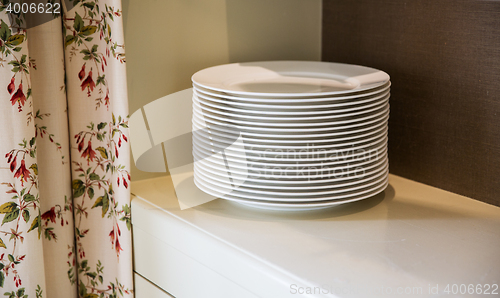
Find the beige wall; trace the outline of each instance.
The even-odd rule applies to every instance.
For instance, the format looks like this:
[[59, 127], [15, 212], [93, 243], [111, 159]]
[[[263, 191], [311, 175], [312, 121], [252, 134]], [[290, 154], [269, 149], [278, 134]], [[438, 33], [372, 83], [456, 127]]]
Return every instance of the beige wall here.
[[[150, 102], [163, 96], [190, 87], [192, 74], [201, 69], [215, 65], [236, 62], [272, 60], [320, 60], [321, 38], [321, 0], [122, 0], [124, 15], [124, 22], [127, 62], [127, 68], [130, 114]], [[132, 180], [139, 180], [159, 175], [138, 171], [132, 163]]]

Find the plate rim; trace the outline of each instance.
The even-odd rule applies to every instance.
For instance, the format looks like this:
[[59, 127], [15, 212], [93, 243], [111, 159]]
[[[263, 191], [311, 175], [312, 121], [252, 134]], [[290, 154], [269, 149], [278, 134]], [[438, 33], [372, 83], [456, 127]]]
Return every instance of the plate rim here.
[[[339, 186], [341, 187], [363, 183], [367, 181], [372, 180], [380, 176], [388, 170], [389, 166], [388, 162], [384, 167], [381, 167], [364, 176], [370, 176], [370, 177], [355, 181], [342, 183], [338, 184], [336, 181], [335, 185], [329, 185], [331, 183], [327, 182], [323, 183], [328, 185], [304, 186], [296, 186], [301, 184], [291, 186], [288, 184], [284, 185], [284, 186], [273, 184], [272, 181], [268, 183], [274, 185], [270, 186], [276, 189], [291, 189], [295, 190], [320, 189], [334, 188]], [[229, 178], [229, 174], [225, 177], [219, 173], [214, 174], [207, 170], [201, 167], [197, 167], [194, 172], [195, 174], [199, 173], [203, 176], [219, 182], [227, 184], [224, 179], [219, 177]], [[266, 187], [253, 184], [249, 185], [245, 184], [246, 185], [239, 185], [248, 188], [262, 189], [266, 189]], [[249, 182], [256, 183], [262, 183], [267, 181], [251, 181]], [[214, 175], [218, 177], [211, 177], [208, 175]], [[351, 179], [356, 179], [355, 177]]]
[[[302, 203], [307, 202], [317, 202], [326, 201], [343, 200], [340, 198], [335, 199], [334, 197], [325, 197], [323, 198], [312, 199], [306, 200], [307, 199], [299, 200], [297, 199], [293, 200], [277, 198], [273, 198], [273, 202], [286, 202], [290, 203], [295, 201], [296, 202]], [[365, 194], [365, 193], [369, 193], [381, 187], [379, 186], [388, 183], [388, 172], [386, 176], [386, 177], [377, 182], [381, 183], [377, 186], [365, 191], [361, 191], [348, 196], [353, 197]], [[200, 180], [195, 177], [194, 178], [195, 183], [198, 182], [204, 186], [216, 192], [220, 192], [220, 191], [213, 189], [208, 186], [207, 186]], [[256, 198], [258, 199], [253, 199], [246, 198], [247, 200], [268, 201], [272, 201], [261, 198], [263, 199]], [[237, 194], [232, 194], [233, 196], [243, 198], [245, 199], [245, 197], [236, 195]], [[221, 198], [226, 199], [228, 194], [226, 194], [219, 198]]]
[[[341, 126], [334, 129], [330, 128], [317, 128], [313, 130], [320, 131], [339, 130], [357, 126], [368, 125], [370, 120], [371, 121], [375, 119], [380, 120], [386, 115], [384, 114], [389, 114], [390, 110], [390, 105], [386, 104], [385, 108], [379, 109], [379, 112], [370, 112], [374, 114], [362, 118], [343, 121], [337, 124]], [[213, 120], [211, 116], [207, 115], [207, 119], [204, 118], [203, 115], [199, 115], [197, 111], [193, 110], [193, 118], [195, 117], [201, 121], [209, 122], [215, 124], [213, 125], [227, 126], [231, 125], [239, 129], [240, 128], [255, 131], [262, 131], [291, 132], [300, 133], [311, 129], [304, 126], [305, 128], [296, 129], [284, 128], [279, 129], [279, 128], [256, 127], [248, 128], [248, 126], [237, 125], [229, 123], [224, 123], [220, 121], [227, 121], [225, 120], [218, 120], [220, 119]], [[356, 123], [358, 124], [351, 124]]]
[[[346, 117], [352, 117], [358, 115], [360, 115], [374, 111], [375, 107], [382, 106], [385, 104], [389, 104], [390, 95], [386, 95], [386, 96], [366, 105], [366, 106], [353, 109], [344, 109], [346, 110], [337, 113], [333, 112], [328, 113], [331, 115], [315, 116], [304, 116], [296, 117], [299, 116], [295, 114], [296, 118], [302, 118], [300, 119], [295, 119], [288, 117], [277, 117], [255, 116], [239, 114], [232, 114], [229, 112], [218, 111], [211, 107], [203, 107], [200, 102], [193, 99], [193, 104], [202, 110], [205, 109], [212, 113], [222, 116], [231, 117], [240, 117], [246, 119], [248, 118], [257, 120], [258, 119], [264, 120], [279, 121], [291, 121], [295, 120], [302, 121], [326, 120], [339, 118]], [[278, 119], [272, 119], [274, 118], [280, 118]], [[205, 105], [209, 106], [208, 104]]]
[[[241, 105], [232, 103], [224, 102], [222, 100], [212, 101], [212, 99], [206, 99], [193, 93], [193, 101], [196, 96], [198, 101], [213, 108], [231, 111], [235, 111], [237, 113], [262, 114], [285, 115], [298, 115], [321, 114], [335, 113], [330, 110], [318, 111], [300, 111], [302, 109], [306, 110], [309, 109], [328, 109], [337, 107], [342, 107], [346, 106], [348, 108], [342, 108], [337, 110], [344, 110], [353, 109], [349, 106], [362, 105], [384, 99], [386, 97], [391, 95], [389, 89], [386, 93], [356, 102], [352, 102], [344, 104], [311, 105], [309, 106], [295, 106], [299, 108], [292, 108], [299, 110], [299, 111], [279, 111], [281, 110], [273, 111], [269, 110], [269, 111], [254, 109], [246, 109], [231, 107], [231, 105]], [[263, 109], [269, 106], [272, 108], [280, 109], [284, 107], [290, 109], [287, 105], [280, 106], [264, 105], [259, 105], [257, 106], [262, 106]], [[245, 104], [245, 106], [252, 106], [249, 104]], [[252, 105], [253, 107], [258, 105]], [[228, 106], [221, 106], [226, 105]]]
[[[348, 95], [342, 94], [339, 96], [322, 96], [318, 97], [310, 96], [289, 98], [277, 97], [279, 98], [267, 97], [236, 96], [233, 96], [224, 92], [213, 90], [208, 89], [198, 85], [194, 81], [192, 87], [194, 92], [200, 93], [204, 95], [213, 97], [245, 102], [246, 101], [253, 102], [251, 101], [260, 102], [271, 102], [282, 103], [287, 100], [295, 102], [312, 102], [331, 101], [342, 100], [367, 97], [371, 96], [390, 90], [392, 83], [389, 81], [384, 84], [367, 92], [359, 92], [356, 94]], [[211, 92], [219, 92], [217, 93], [209, 93]]]
[[[278, 61], [263, 61], [225, 64], [209, 67], [195, 73], [191, 78], [192, 81], [205, 88], [235, 95], [271, 96], [276, 97], [297, 97], [316, 96], [320, 95], [324, 96], [350, 93], [368, 90], [381, 86], [390, 80], [390, 76], [386, 72], [370, 67], [352, 64], [317, 61], [304, 61], [280, 60]], [[365, 87], [360, 87], [364, 85], [358, 79], [357, 84], [353, 89], [324, 92], [284, 93], [257, 92], [253, 92], [233, 90], [229, 90], [223, 86], [224, 79], [219, 79], [219, 82], [209, 82], [203, 77], [206, 76], [213, 78], [218, 78], [213, 72], [221, 71], [233, 77], [235, 76], [234, 71], [231, 74], [232, 68], [236, 67], [255, 66], [268, 69], [272, 66], [284, 66], [300, 65], [313, 65], [319, 72], [319, 66], [342, 67], [355, 68], [374, 71], [368, 74], [363, 74], [363, 76], [372, 75], [372, 76], [379, 75], [380, 79], [370, 84], [365, 85]], [[346, 76], [346, 81], [355, 77]], [[270, 73], [278, 73], [280, 72], [272, 71]], [[246, 67], [245, 71], [250, 70]], [[342, 74], [336, 74], [338, 77]]]
[[[331, 190], [319, 191], [311, 191], [303, 193], [291, 192], [272, 192], [259, 190], [249, 189], [241, 189], [239, 188], [244, 185], [237, 186], [234, 190], [239, 190], [243, 193], [268, 195], [273, 196], [288, 196], [292, 197], [311, 196], [319, 196], [323, 195], [343, 193], [356, 191], [360, 189], [367, 188], [376, 185], [386, 179], [388, 172], [388, 166], [381, 170], [380, 173], [376, 176], [371, 179], [368, 179], [369, 183], [364, 184], [360, 182], [354, 186], [346, 188], [332, 188]], [[212, 185], [223, 185], [218, 187], [222, 189], [226, 189], [225, 188], [224, 184], [220, 183], [205, 179], [209, 179], [211, 178], [205, 175], [201, 175], [200, 177], [195, 177], [195, 179], [201, 179], [202, 181], [206, 181]], [[226, 190], [230, 190], [229, 188]]]
[[[320, 145], [314, 147], [316, 148], [328, 148], [334, 145], [330, 143], [335, 143], [341, 142], [347, 140], [353, 140], [363, 138], [370, 137], [375, 134], [381, 133], [383, 131], [388, 130], [388, 126], [385, 122], [383, 125], [377, 126], [369, 133], [366, 133], [357, 135], [353, 135], [349, 137], [340, 138], [336, 138], [331, 140], [326, 140], [320, 143], [329, 143], [328, 145]], [[258, 144], [253, 141], [249, 139], [242, 139], [242, 142], [247, 146], [268, 148], [279, 149], [294, 149], [299, 150], [304, 149], [309, 147], [306, 146], [298, 146], [290, 145], [284, 146], [269, 144]], [[228, 139], [228, 141], [222, 140], [224, 141], [216, 140], [219, 142], [224, 143], [228, 143], [237, 136], [235, 135], [231, 136], [227, 135], [222, 137], [219, 132], [216, 133], [212, 131], [204, 131], [204, 129], [196, 128], [196, 135], [202, 135], [206, 139], [212, 140], [206, 137], [207, 134], [214, 135], [218, 139], [223, 138]], [[306, 143], [314, 143], [312, 142], [303, 142]], [[299, 142], [295, 142], [299, 144]]]
[[[282, 142], [280, 143], [292, 142], [298, 139], [297, 136], [290, 134], [289, 137], [283, 137], [283, 135], [273, 134], [267, 134], [239, 131], [243, 138], [256, 138], [260, 136], [269, 136], [269, 138], [282, 138], [285, 140], [274, 140], [274, 142]], [[352, 127], [348, 127], [346, 132], [338, 133], [333, 133], [306, 135], [302, 134], [302, 137], [299, 139], [309, 139], [331, 137], [340, 136], [352, 134], [366, 131], [372, 129], [372, 127], [361, 129], [349, 131]], [[387, 125], [387, 122], [389, 118], [389, 113], [385, 113], [387, 114], [381, 119], [371, 120], [364, 125], [374, 124], [372, 123], [381, 122], [377, 126]], [[205, 129], [215, 130], [219, 132], [223, 131], [229, 133], [234, 132], [230, 130], [226, 130], [222, 131], [220, 127], [225, 127], [229, 125], [220, 125], [216, 126], [211, 128], [206, 126], [198, 129]], [[200, 120], [196, 119], [192, 119], [192, 122], [194, 122], [201, 127], [204, 124], [199, 124]], [[362, 125], [357, 125], [353, 127], [364, 126]], [[322, 140], [316, 140], [320, 142]]]

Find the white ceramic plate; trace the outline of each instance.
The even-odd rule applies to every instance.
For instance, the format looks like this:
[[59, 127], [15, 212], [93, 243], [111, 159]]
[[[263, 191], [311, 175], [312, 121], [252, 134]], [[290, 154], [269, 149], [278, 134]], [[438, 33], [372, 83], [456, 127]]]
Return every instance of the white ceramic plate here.
[[388, 178], [387, 176], [381, 178], [373, 184], [361, 189], [340, 193], [315, 196], [291, 197], [286, 195], [285, 196], [269, 195], [260, 195], [239, 191], [238, 189], [231, 191], [227, 189], [218, 187], [202, 180], [195, 176], [194, 177], [195, 183], [218, 193], [223, 198], [233, 197], [250, 200], [259, 200], [271, 202], [294, 202], [298, 203], [311, 202], [317, 202], [348, 199], [362, 196], [371, 193], [376, 190], [387, 184]]
[[369, 165], [358, 167], [350, 166], [329, 168], [323, 169], [319, 168], [314, 172], [305, 171], [297, 172], [285, 172], [283, 168], [248, 168], [241, 170], [232, 164], [230, 169], [223, 166], [212, 163], [207, 160], [200, 160], [196, 163], [196, 167], [206, 171], [219, 173], [221, 177], [225, 172], [231, 179], [248, 180], [254, 182], [269, 183], [273, 183], [277, 181], [286, 181], [289, 183], [277, 183], [282, 185], [303, 184], [306, 182], [317, 184], [322, 184], [327, 182], [342, 181], [362, 178], [366, 175], [372, 174], [378, 171], [388, 165], [388, 158], [383, 158]]
[[340, 103], [315, 105], [307, 105], [303, 106], [291, 105], [263, 105], [247, 104], [241, 105], [229, 103], [226, 101], [218, 99], [208, 99], [201, 96], [193, 95], [193, 100], [196, 100], [204, 106], [208, 106], [214, 109], [219, 110], [238, 115], [255, 115], [253, 114], [280, 116], [314, 116], [328, 114], [335, 114], [358, 110], [367, 108], [367, 105], [381, 101], [390, 95], [388, 92], [376, 96], [357, 101], [349, 101]]
[[[347, 141], [354, 141], [363, 138], [368, 138], [387, 129], [387, 122], [384, 122], [373, 127], [373, 129], [363, 132], [340, 136], [335, 136], [313, 141], [309, 139], [303, 140], [299, 138], [289, 142], [281, 140], [278, 142], [272, 139], [265, 139], [242, 137], [242, 142], [246, 145], [264, 149], [271, 148], [283, 148], [306, 149], [312, 146], [316, 148], [324, 148], [328, 147], [332, 144], [336, 144]], [[197, 124], [193, 122], [193, 134], [200, 135], [208, 139], [222, 139], [232, 143], [240, 134], [231, 134], [222, 132], [212, 129], [203, 128]]]
[[309, 115], [305, 116], [301, 115], [300, 116], [295, 114], [291, 115], [275, 116], [250, 115], [246, 113], [236, 113], [233, 111], [228, 111], [211, 107], [198, 100], [194, 101], [194, 105], [201, 109], [204, 114], [207, 113], [210, 115], [216, 116], [233, 121], [238, 120], [245, 120], [262, 122], [268, 125], [278, 124], [281, 122], [288, 124], [293, 124], [293, 122], [304, 125], [304, 122], [321, 123], [325, 123], [326, 126], [329, 121], [366, 114], [375, 111], [388, 104], [389, 100], [389, 96], [386, 96], [385, 98], [363, 106], [344, 110], [331, 110], [330, 114], [313, 116]]
[[283, 172], [291, 173], [314, 172], [319, 169], [332, 168], [340, 169], [359, 168], [370, 168], [375, 163], [387, 159], [386, 151], [381, 151], [377, 154], [367, 155], [359, 155], [355, 158], [347, 160], [342, 158], [336, 159], [325, 160], [321, 162], [315, 161], [293, 162], [289, 163], [269, 161], [252, 161], [243, 157], [239, 158], [225, 154], [225, 161], [222, 156], [214, 155], [210, 155], [197, 148], [193, 150], [193, 155], [197, 163], [201, 161], [206, 161], [223, 169], [222, 175], [225, 169], [227, 169], [226, 162], [231, 163], [231, 167], [244, 170], [244, 171], [255, 170], [259, 170], [268, 171], [278, 169], [287, 169]]
[[[300, 162], [318, 162], [332, 160], [333, 156], [333, 153], [337, 153], [336, 157], [341, 155], [346, 160], [350, 158], [355, 158], [360, 155], [360, 152], [355, 152], [354, 150], [341, 151], [334, 152], [330, 155], [325, 157], [308, 156], [304, 158], [301, 157], [297, 158], [278, 158], [274, 153], [275, 157], [269, 156], [264, 155], [266, 154], [258, 155], [253, 155], [251, 151], [243, 152], [231, 150], [227, 150], [224, 148], [225, 155], [236, 158], [245, 158], [250, 161], [260, 161], [284, 163], [291, 162], [289, 163]], [[387, 137], [381, 141], [370, 146], [365, 147], [361, 153], [375, 153], [381, 152], [386, 149], [387, 145]], [[206, 156], [211, 154], [215, 152], [220, 152], [220, 149], [216, 149], [210, 146], [204, 145], [206, 144], [200, 143], [194, 138], [193, 146]]]
[[[330, 189], [338, 187], [345, 187], [355, 185], [366, 182], [385, 174], [387, 167], [381, 167], [365, 173], [362, 177], [354, 177], [342, 181], [326, 182], [313, 183], [313, 180], [306, 184], [299, 184], [292, 180], [293, 183], [279, 184], [272, 180], [267, 180], [255, 179], [250, 177], [246, 177], [245, 181], [241, 186], [249, 188], [281, 190], [293, 191], [300, 190], [311, 190], [309, 191], [324, 189]], [[214, 180], [221, 183], [228, 184], [227, 181], [233, 177], [226, 171], [217, 171], [210, 169], [205, 169], [196, 165], [195, 166], [195, 175], [202, 174], [202, 176], [209, 177]]]
[[324, 119], [313, 119], [301, 121], [299, 117], [294, 117], [288, 120], [282, 120], [282, 117], [268, 117], [265, 122], [261, 119], [245, 119], [238, 115], [230, 114], [223, 112], [212, 112], [207, 109], [209, 108], [204, 108], [196, 101], [193, 102], [193, 114], [201, 115], [203, 117], [209, 117], [216, 120], [225, 121], [234, 124], [254, 126], [286, 127], [299, 127], [324, 126], [344, 124], [358, 121], [373, 114], [383, 110], [389, 106], [388, 96], [384, 101], [379, 102], [373, 107], [358, 111], [347, 113], [327, 115], [327, 119], [322, 118], [326, 116], [317, 116]]
[[[366, 151], [349, 152], [345, 154], [331, 155], [323, 159], [317, 158], [312, 158], [308, 157], [299, 159], [290, 158], [284, 159], [283, 158], [269, 159], [252, 158], [244, 154], [228, 152], [224, 153], [227, 162], [244, 163], [251, 167], [281, 167], [298, 166], [317, 167], [326, 166], [365, 165], [379, 159], [387, 156], [387, 144], [382, 143], [379, 148], [370, 148], [371, 152], [364, 150]], [[218, 160], [221, 164], [226, 162], [222, 156], [213, 154], [215, 150], [201, 148], [201, 147], [197, 145], [193, 147], [193, 155], [196, 154], [196, 160], [208, 158], [212, 160]]]
[[196, 178], [221, 191], [230, 192], [233, 190], [243, 194], [248, 194], [257, 196], [284, 196], [292, 198], [298, 198], [305, 199], [309, 197], [327, 196], [336, 194], [340, 194], [348, 192], [353, 192], [371, 187], [378, 186], [381, 182], [387, 178], [388, 172], [387, 168], [384, 168], [378, 175], [369, 178], [357, 183], [343, 186], [332, 184], [329, 189], [308, 189], [302, 190], [298, 189], [278, 190], [272, 187], [264, 188], [258, 188], [250, 187], [245, 184], [235, 187], [225, 182], [221, 182], [214, 179], [200, 171], [196, 173]]
[[257, 150], [257, 148], [247, 148], [240, 146], [234, 146], [228, 147], [233, 143], [222, 143], [212, 140], [205, 139], [198, 134], [193, 135], [193, 146], [198, 146], [206, 149], [207, 150], [216, 150], [218, 151], [223, 150], [227, 152], [240, 152], [248, 155], [255, 154], [261, 156], [275, 155], [286, 156], [294, 156], [308, 154], [306, 155], [324, 154], [336, 152], [344, 152], [349, 151], [364, 150], [382, 142], [387, 140], [387, 131], [384, 131], [368, 139], [355, 142], [348, 142], [335, 144], [317, 151], [315, 147], [311, 147], [308, 149], [301, 149], [301, 152], [294, 149], [287, 150], [281, 149], [273, 149]]
[[[351, 165], [331, 167], [324, 169], [319, 168], [313, 169], [306, 169], [302, 171], [298, 171], [292, 168], [292, 169], [280, 167], [272, 167], [266, 168], [250, 166], [244, 163], [237, 164], [232, 162], [231, 166], [230, 173], [243, 177], [246, 176], [257, 177], [254, 179], [272, 179], [289, 180], [320, 179], [314, 182], [324, 182], [323, 180], [338, 176], [341, 172], [345, 177], [338, 178], [351, 179], [359, 175], [364, 175], [368, 171], [372, 171], [384, 166], [388, 163], [388, 159], [384, 157], [371, 163], [361, 167], [351, 166]], [[227, 167], [213, 162], [209, 159], [199, 159], [196, 163], [197, 166], [206, 170], [223, 171], [221, 172], [228, 171]], [[323, 171], [318, 174], [318, 170], [322, 170]]]
[[[380, 152], [379, 154], [370, 156], [360, 156], [356, 159], [346, 160], [341, 159], [322, 163], [312, 162], [300, 162], [286, 164], [262, 161], [260, 162], [250, 162], [248, 159], [225, 155], [225, 160], [221, 157], [217, 157], [214, 155], [208, 155], [195, 148], [193, 155], [196, 161], [195, 164], [199, 164], [200, 168], [208, 169], [207, 167], [216, 170], [221, 170], [220, 174], [225, 175], [229, 162], [233, 171], [241, 171], [242, 174], [246, 174], [249, 172], [254, 172], [275, 173], [276, 170], [280, 173], [314, 173], [319, 171], [317, 170], [334, 169], [337, 171], [346, 171], [351, 170], [357, 173], [357, 169], [370, 170], [377, 167], [383, 161], [387, 161], [387, 156], [385, 152]], [[274, 173], [268, 176], [273, 177]], [[293, 176], [288, 179], [295, 179]]]
[[[352, 146], [374, 140], [379, 139], [383, 135], [387, 135], [388, 130], [387, 125], [369, 134], [358, 136], [352, 136], [343, 140], [332, 139], [329, 143], [323, 143], [319, 145], [310, 142], [304, 143], [306, 144], [282, 145], [256, 144], [250, 141], [242, 141], [243, 145], [253, 151], [272, 151], [277, 152], [277, 150], [287, 150], [291, 152], [300, 152], [300, 150], [306, 150], [306, 152], [317, 151], [320, 149], [324, 149], [335, 148], [341, 146]], [[236, 138], [223, 138], [209, 133], [203, 130], [197, 130], [194, 134], [195, 137], [206, 144], [213, 145], [211, 144], [227, 147], [231, 145], [235, 142]]]
[[[388, 163], [387, 156], [382, 156], [377, 160], [369, 160], [365, 163], [361, 163], [357, 165], [351, 164], [344, 165], [324, 166], [335, 170], [334, 172], [322, 172], [319, 176], [317, 172], [306, 170], [298, 172], [292, 172], [294, 169], [303, 167], [300, 164], [296, 167], [274, 167], [271, 165], [266, 168], [249, 166], [243, 170], [236, 167], [236, 165], [233, 161], [229, 169], [225, 166], [208, 161], [196, 162], [194, 166], [196, 171], [202, 171], [212, 177], [224, 180], [233, 179], [246, 180], [249, 184], [266, 185], [298, 186], [302, 187], [305, 186], [313, 188], [317, 187], [324, 188], [325, 184], [344, 182], [356, 180], [379, 173]], [[314, 179], [310, 178], [312, 174], [316, 174]], [[320, 166], [315, 168], [319, 170], [323, 170]], [[286, 173], [282, 169], [290, 169]], [[287, 177], [281, 180], [280, 176]]]
[[205, 122], [209, 129], [211, 124], [226, 126], [229, 125], [242, 131], [248, 131], [273, 132], [281, 134], [288, 132], [292, 132], [296, 134], [300, 133], [311, 134], [318, 133], [322, 131], [342, 130], [348, 128], [367, 125], [374, 120], [376, 121], [381, 119], [389, 113], [389, 105], [387, 104], [383, 108], [362, 117], [353, 117], [353, 119], [335, 121], [331, 123], [329, 127], [318, 127], [310, 128], [312, 127], [300, 128], [281, 128], [275, 127], [271, 128], [265, 127], [261, 127], [258, 122], [242, 121], [238, 121], [238, 124], [234, 124], [226, 120], [217, 119], [222, 117], [213, 117], [212, 115], [204, 114], [206, 115], [201, 114], [195, 110], [193, 110], [193, 118], [198, 119], [200, 123]]
[[[363, 159], [370, 158], [374, 159], [381, 155], [387, 144], [386, 138], [379, 142], [364, 146], [364, 148], [339, 150], [331, 150], [323, 152], [300, 152], [296, 154], [292, 154], [286, 155], [273, 152], [262, 153], [253, 151], [243, 151], [226, 149], [221, 149], [213, 147], [208, 147], [203, 144], [198, 143], [194, 145], [197, 155], [197, 159], [206, 159], [213, 155], [220, 152], [232, 158], [234, 162], [239, 162], [247, 164], [251, 161], [255, 161], [252, 166], [259, 166], [267, 163], [270, 166], [279, 166], [276, 164], [299, 164], [304, 166], [315, 163], [332, 163], [329, 165], [340, 165], [344, 163], [351, 163], [359, 161]], [[377, 149], [380, 145], [381, 151]]]
[[222, 197], [226, 200], [243, 205], [247, 207], [277, 211], [308, 211], [327, 208], [371, 198], [384, 191], [388, 184], [388, 182], [384, 185], [370, 193], [353, 198], [316, 202], [301, 202], [297, 203], [289, 202], [278, 202], [259, 200], [250, 200], [219, 193], [219, 192], [208, 189], [194, 181], [197, 186], [202, 190], [216, 197]]
[[361, 98], [372, 96], [390, 90], [391, 82], [388, 82], [379, 87], [371, 89], [366, 91], [354, 92], [347, 94], [342, 94], [326, 96], [309, 96], [288, 98], [284, 97], [277, 97], [269, 96], [263, 97], [255, 96], [233, 96], [226, 93], [208, 89], [202, 87], [193, 82], [193, 91], [197, 93], [197, 94], [229, 100], [235, 102], [268, 103], [266, 104], [275, 103], [279, 104], [282, 103], [313, 103], [325, 101], [340, 101]]
[[350, 203], [363, 200], [372, 198], [383, 192], [387, 188], [388, 180], [387, 183], [380, 188], [375, 190], [372, 192], [365, 195], [350, 199], [340, 200], [336, 200], [320, 202], [310, 203], [281, 203], [261, 201], [249, 200], [245, 200], [238, 198], [234, 198], [226, 197], [225, 199], [238, 205], [242, 205], [245, 207], [260, 209], [269, 211], [286, 212], [298, 212], [303, 211], [303, 212], [316, 210], [335, 207], [343, 204]]
[[[388, 114], [387, 114], [381, 119], [376, 119], [368, 122], [363, 125], [350, 126], [343, 130], [339, 130], [333, 133], [315, 134], [306, 134], [284, 133], [279, 134], [243, 132], [231, 126], [225, 125], [209, 125], [193, 117], [193, 127], [198, 130], [205, 130], [211, 133], [238, 136], [241, 134], [243, 140], [258, 143], [294, 143], [301, 144], [309, 142], [312, 143], [321, 143], [330, 142], [339, 138], [348, 139], [362, 133], [368, 133], [368, 132], [378, 128], [387, 126]], [[285, 137], [285, 139], [279, 139]]]
[[379, 87], [389, 82], [389, 75], [382, 71], [368, 67], [338, 63], [303, 61], [270, 61], [264, 62], [237, 63], [215, 66], [199, 71], [192, 76], [192, 81], [201, 87], [239, 96], [286, 97], [301, 97], [324, 96], [343, 94], [368, 90]]

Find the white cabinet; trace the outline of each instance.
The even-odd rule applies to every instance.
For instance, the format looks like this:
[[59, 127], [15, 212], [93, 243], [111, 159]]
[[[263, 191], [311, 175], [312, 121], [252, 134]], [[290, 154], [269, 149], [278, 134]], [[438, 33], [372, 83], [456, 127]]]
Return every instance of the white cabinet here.
[[[293, 297], [404, 297], [410, 292], [413, 297], [460, 296], [445, 293], [446, 285], [479, 285], [500, 283], [500, 253], [500, 208], [408, 180], [390, 174], [390, 185], [384, 194], [371, 199], [325, 210], [302, 213], [269, 212], [251, 209], [219, 199], [191, 209], [180, 210], [169, 177], [164, 177], [132, 182], [132, 215], [134, 246], [135, 271], [145, 278], [177, 298], [234, 298], [259, 297], [270, 298]], [[137, 298], [161, 297], [162, 291], [142, 296], [145, 280], [136, 279]], [[464, 297], [475, 297], [467, 293]]]

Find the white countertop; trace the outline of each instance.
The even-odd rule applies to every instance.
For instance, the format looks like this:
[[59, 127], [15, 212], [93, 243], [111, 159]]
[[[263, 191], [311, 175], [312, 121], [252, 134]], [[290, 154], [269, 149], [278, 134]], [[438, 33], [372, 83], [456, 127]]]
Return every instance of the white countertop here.
[[[135, 240], [141, 232], [179, 252], [248, 293], [237, 297], [368, 297], [409, 296], [398, 292], [407, 292], [412, 297], [466, 297], [485, 296], [473, 294], [453, 294], [453, 285], [500, 285], [500, 208], [395, 176], [390, 174], [390, 185], [384, 193], [370, 199], [324, 210], [304, 213], [261, 211], [219, 199], [191, 209], [180, 210], [170, 178], [164, 177], [132, 182], [132, 193], [136, 195], [132, 202], [132, 218]], [[189, 297], [183, 294], [183, 288], [169, 283], [167, 274], [150, 267], [164, 265], [151, 263], [143, 256], [151, 247], [139, 248], [135, 252], [135, 270], [178, 298]], [[208, 293], [205, 297], [226, 297], [224, 293], [212, 294]], [[316, 293], [299, 295], [299, 291]], [[448, 283], [450, 292], [444, 292]], [[187, 280], [184, 287], [191, 285]]]

